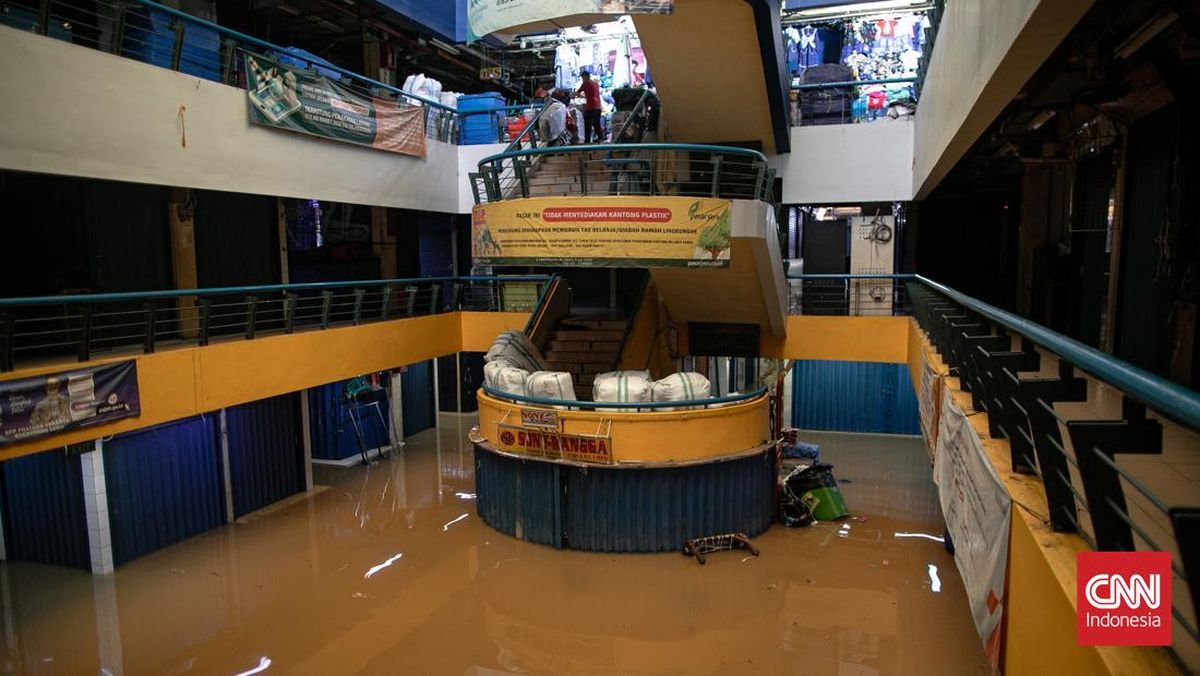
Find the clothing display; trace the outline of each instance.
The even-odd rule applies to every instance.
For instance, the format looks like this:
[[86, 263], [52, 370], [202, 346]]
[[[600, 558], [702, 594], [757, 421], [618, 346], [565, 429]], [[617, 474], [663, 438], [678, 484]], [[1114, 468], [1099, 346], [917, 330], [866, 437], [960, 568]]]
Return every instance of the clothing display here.
[[[920, 65], [930, 19], [923, 13], [883, 14], [817, 24], [788, 26], [783, 32], [789, 71], [793, 86], [825, 82], [890, 80], [915, 77]], [[915, 103], [915, 90], [911, 82], [901, 82], [841, 88], [805, 89], [797, 93], [797, 112], [806, 124], [873, 121], [888, 116], [887, 110], [893, 102], [905, 101], [909, 107]], [[833, 71], [825, 67], [835, 64], [845, 66], [845, 70]], [[836, 71], [842, 79], [829, 79]]]

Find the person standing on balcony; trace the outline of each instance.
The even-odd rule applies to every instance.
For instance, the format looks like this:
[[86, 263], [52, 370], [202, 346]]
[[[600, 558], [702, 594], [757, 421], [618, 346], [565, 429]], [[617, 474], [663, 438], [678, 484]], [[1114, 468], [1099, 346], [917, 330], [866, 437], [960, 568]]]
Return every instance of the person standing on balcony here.
[[599, 85], [591, 77], [590, 71], [581, 71], [582, 82], [575, 95], [583, 94], [585, 99], [584, 115], [585, 137], [584, 143], [592, 143], [593, 131], [597, 143], [603, 142], [604, 136], [601, 124], [601, 101]]

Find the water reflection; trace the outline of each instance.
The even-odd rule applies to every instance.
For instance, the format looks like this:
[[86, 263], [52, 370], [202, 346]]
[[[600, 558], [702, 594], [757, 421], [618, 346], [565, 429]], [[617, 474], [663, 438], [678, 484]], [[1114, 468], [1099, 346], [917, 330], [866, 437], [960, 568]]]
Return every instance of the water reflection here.
[[926, 512], [928, 476], [909, 477], [893, 465], [925, 462], [920, 442], [888, 448], [886, 452], [822, 440], [822, 451], [849, 482], [842, 489], [856, 520], [795, 530], [775, 528], [755, 541], [763, 556], [747, 559], [739, 553], [714, 553], [704, 567], [679, 554], [615, 555], [561, 551], [523, 543], [493, 532], [463, 509], [475, 496], [472, 458], [461, 419], [449, 418], [441, 431], [410, 437], [402, 452], [368, 467], [319, 471], [317, 490], [128, 564], [109, 577], [27, 563], [0, 564], [4, 616], [3, 667], [6, 673], [257, 673], [266, 670], [294, 673], [592, 672], [649, 673], [965, 673], [984, 664], [956, 570], [935, 535], [943, 526]]

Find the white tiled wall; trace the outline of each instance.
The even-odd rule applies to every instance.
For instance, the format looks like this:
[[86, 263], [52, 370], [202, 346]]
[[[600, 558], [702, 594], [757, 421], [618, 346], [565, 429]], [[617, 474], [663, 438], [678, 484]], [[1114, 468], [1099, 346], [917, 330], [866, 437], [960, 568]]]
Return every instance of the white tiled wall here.
[[81, 461], [84, 496], [91, 560], [92, 572], [99, 574], [111, 573], [114, 567], [103, 458], [103, 443], [97, 440], [94, 451], [81, 455]]

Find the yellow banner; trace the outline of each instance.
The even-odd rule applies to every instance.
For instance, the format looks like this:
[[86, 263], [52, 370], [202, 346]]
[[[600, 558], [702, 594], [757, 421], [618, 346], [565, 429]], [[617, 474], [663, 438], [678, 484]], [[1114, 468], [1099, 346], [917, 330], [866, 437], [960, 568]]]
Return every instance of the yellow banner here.
[[497, 447], [503, 451], [527, 455], [532, 457], [587, 462], [612, 463], [612, 443], [610, 435], [596, 436], [563, 433], [555, 429], [543, 429], [523, 427], [499, 423], [498, 428]]
[[472, 254], [477, 263], [485, 265], [531, 265], [585, 267], [728, 267], [730, 254], [730, 201], [709, 198], [665, 197], [545, 197], [510, 200], [474, 206], [472, 217]]

